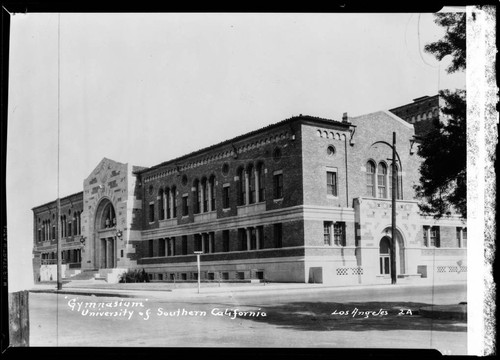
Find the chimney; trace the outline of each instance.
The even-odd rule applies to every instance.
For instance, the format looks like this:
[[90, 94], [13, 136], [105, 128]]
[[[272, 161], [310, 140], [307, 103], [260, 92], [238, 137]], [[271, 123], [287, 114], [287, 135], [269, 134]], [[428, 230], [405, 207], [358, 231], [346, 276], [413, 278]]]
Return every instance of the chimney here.
[[342, 118], [342, 122], [347, 123], [348, 121], [348, 117], [347, 112], [344, 112]]

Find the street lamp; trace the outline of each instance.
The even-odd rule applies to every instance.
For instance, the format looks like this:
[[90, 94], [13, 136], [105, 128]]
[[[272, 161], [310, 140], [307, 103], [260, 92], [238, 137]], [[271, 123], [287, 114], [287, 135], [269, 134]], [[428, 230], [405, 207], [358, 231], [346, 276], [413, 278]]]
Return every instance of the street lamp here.
[[396, 155], [399, 162], [401, 171], [402, 171], [402, 167], [399, 155], [396, 150], [396, 134], [397, 133], [393, 132], [393, 144], [391, 145], [384, 141], [378, 141], [373, 144], [382, 143], [388, 145], [392, 150], [392, 161], [391, 165], [392, 171], [392, 213], [391, 230], [392, 236], [390, 256], [391, 266], [391, 284], [397, 284], [396, 258], [396, 244], [395, 246], [396, 238], [396, 208], [397, 186], [396, 158]]
[[197, 260], [198, 278], [198, 295], [200, 292], [200, 281], [201, 277], [200, 268], [200, 255], [203, 254], [203, 251], [194, 251], [194, 255], [195, 253], [197, 256]]

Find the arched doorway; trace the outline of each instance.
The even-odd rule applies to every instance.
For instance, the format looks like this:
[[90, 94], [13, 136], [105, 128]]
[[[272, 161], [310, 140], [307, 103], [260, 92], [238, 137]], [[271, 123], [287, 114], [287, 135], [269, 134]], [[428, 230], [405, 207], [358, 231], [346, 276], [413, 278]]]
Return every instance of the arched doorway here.
[[389, 237], [384, 237], [380, 240], [379, 247], [379, 270], [381, 275], [388, 275], [391, 273], [390, 268], [390, 256], [391, 242]]
[[101, 200], [98, 206], [95, 214], [94, 231], [96, 241], [95, 246], [95, 264], [97, 264], [98, 268], [112, 268], [116, 267], [116, 223], [117, 223], [115, 210], [113, 204], [107, 197]]
[[[382, 237], [379, 243], [379, 271], [381, 275], [390, 275], [390, 260], [392, 244], [392, 239], [388, 234]], [[397, 275], [406, 274], [406, 270], [405, 251], [404, 242], [401, 233], [396, 229], [396, 246], [395, 251], [396, 259], [396, 269]], [[390, 228], [383, 231], [387, 234], [390, 233]]]

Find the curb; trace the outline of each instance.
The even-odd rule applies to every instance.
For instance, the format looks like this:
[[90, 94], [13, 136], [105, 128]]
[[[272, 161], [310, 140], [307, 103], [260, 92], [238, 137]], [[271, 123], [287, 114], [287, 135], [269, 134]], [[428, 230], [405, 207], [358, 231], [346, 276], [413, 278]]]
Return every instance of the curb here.
[[457, 305], [437, 305], [425, 307], [419, 309], [419, 314], [424, 317], [436, 319], [447, 320], [467, 320], [467, 304], [459, 304]]

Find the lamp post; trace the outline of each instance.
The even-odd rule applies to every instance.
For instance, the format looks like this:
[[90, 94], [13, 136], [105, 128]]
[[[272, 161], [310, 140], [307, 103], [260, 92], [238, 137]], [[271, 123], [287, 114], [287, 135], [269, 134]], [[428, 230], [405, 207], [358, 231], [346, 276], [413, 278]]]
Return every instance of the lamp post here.
[[193, 252], [197, 255], [197, 260], [198, 278], [198, 295], [200, 292], [200, 281], [201, 277], [200, 268], [200, 255], [203, 254], [203, 251], [197, 251]]
[[392, 159], [388, 159], [393, 163], [391, 163], [392, 175], [392, 188], [391, 201], [392, 205], [391, 224], [391, 233], [392, 237], [390, 254], [391, 274], [391, 284], [397, 284], [396, 255], [396, 208], [397, 186], [397, 182], [396, 161], [400, 162], [400, 168], [402, 172], [402, 167], [399, 155], [396, 150], [396, 134], [397, 133], [393, 132], [393, 138], [392, 145], [384, 141], [378, 141], [373, 144], [382, 143], [388, 146], [392, 149]]

